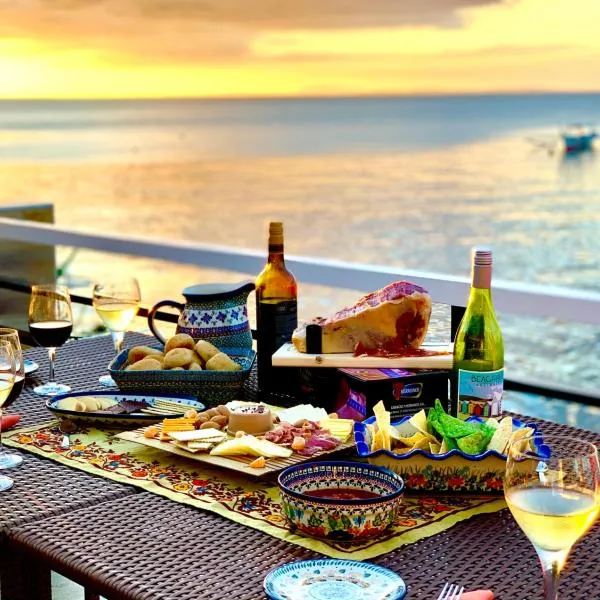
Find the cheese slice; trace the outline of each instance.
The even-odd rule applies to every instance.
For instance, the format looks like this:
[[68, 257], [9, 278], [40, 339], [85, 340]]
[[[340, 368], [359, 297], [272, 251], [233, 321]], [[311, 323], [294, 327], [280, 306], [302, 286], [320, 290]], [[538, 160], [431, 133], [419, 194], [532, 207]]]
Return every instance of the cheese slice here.
[[259, 439], [250, 435], [241, 436], [243, 437], [230, 439], [214, 447], [210, 452], [211, 455], [221, 456], [238, 455], [264, 456], [270, 458], [279, 457], [286, 458], [292, 455], [293, 451], [289, 448], [284, 447], [264, 439]]
[[216, 442], [225, 440], [228, 436], [225, 432], [215, 429], [194, 430], [187, 431], [171, 431], [169, 434], [171, 438], [181, 442], [192, 441], [201, 441], [215, 440]]
[[337, 419], [327, 418], [321, 420], [319, 423], [321, 427], [328, 430], [332, 436], [338, 438], [343, 442], [347, 441], [353, 431], [354, 424], [354, 420], [350, 419]]

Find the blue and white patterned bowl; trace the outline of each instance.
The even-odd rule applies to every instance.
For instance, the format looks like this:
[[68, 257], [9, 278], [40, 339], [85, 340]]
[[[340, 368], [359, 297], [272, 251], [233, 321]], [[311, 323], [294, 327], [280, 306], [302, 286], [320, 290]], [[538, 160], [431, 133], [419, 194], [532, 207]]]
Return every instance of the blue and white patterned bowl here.
[[263, 582], [263, 587], [271, 600], [403, 600], [407, 591], [406, 584], [399, 575], [388, 569], [371, 563], [350, 560], [330, 559], [313, 559], [293, 562], [279, 566], [268, 573]]
[[[129, 350], [124, 350], [117, 355], [109, 365], [109, 372], [117, 384], [120, 390], [128, 392], [154, 394], [171, 394], [193, 396], [208, 406], [214, 406], [237, 398], [241, 398], [244, 384], [249, 375], [256, 356], [255, 350], [246, 348], [220, 348], [243, 368], [239, 371], [218, 371], [204, 370], [200, 371], [172, 370], [126, 371]], [[154, 346], [162, 351], [163, 346]]]
[[[324, 461], [296, 465], [286, 469], [278, 477], [283, 513], [292, 531], [306, 534], [312, 537], [343, 541], [355, 541], [377, 536], [393, 523], [402, 500], [404, 484], [400, 476], [385, 468], [357, 462], [344, 462]], [[376, 493], [377, 498], [357, 499], [335, 499], [310, 496], [305, 492], [326, 489], [348, 489], [348, 488]]]

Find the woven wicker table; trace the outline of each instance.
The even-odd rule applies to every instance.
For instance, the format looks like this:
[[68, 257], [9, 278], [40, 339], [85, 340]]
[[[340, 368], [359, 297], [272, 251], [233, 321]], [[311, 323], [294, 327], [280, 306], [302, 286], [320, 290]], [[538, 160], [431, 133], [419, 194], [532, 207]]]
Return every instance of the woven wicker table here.
[[[15, 481], [14, 487], [0, 496], [0, 543], [4, 541], [4, 534], [12, 528], [26, 523], [35, 522], [48, 517], [98, 505], [103, 502], [136, 494], [140, 491], [133, 486], [124, 485], [90, 475], [82, 471], [67, 468], [54, 462], [26, 453], [21, 453], [24, 458], [23, 465], [6, 473]], [[77, 390], [99, 388], [98, 377], [105, 372], [108, 359], [113, 351], [110, 337], [104, 336], [69, 343], [58, 350], [57, 377]], [[17, 413], [22, 416], [19, 426], [33, 425], [49, 421], [54, 417], [45, 407], [45, 399], [33, 393], [32, 388], [45, 380], [48, 370], [47, 349], [35, 348], [26, 351], [24, 355], [40, 364], [39, 370], [27, 378], [25, 388], [15, 403], [5, 412]], [[5, 597], [10, 597], [11, 587], [18, 585], [15, 576], [3, 580], [2, 592]], [[128, 343], [148, 340], [147, 336], [133, 335], [128, 339]], [[49, 584], [49, 571], [42, 574], [37, 573], [36, 577]], [[4, 564], [2, 570], [10, 568]]]
[[[8, 552], [2, 566], [3, 597], [7, 600], [49, 599], [48, 575], [50, 568], [110, 599], [163, 600], [248, 600], [263, 599], [262, 580], [270, 569], [285, 562], [319, 556], [312, 552], [227, 520], [215, 514], [202, 511], [144, 492], [111, 499], [91, 509], [82, 507], [77, 510], [10, 528], [7, 535]], [[450, 580], [460, 583], [468, 589], [490, 587], [500, 600], [532, 599], [541, 595], [541, 574], [534, 549], [505, 510], [497, 513], [481, 515], [460, 523], [440, 534], [392, 552], [372, 561], [397, 571], [409, 585], [409, 598], [434, 600], [445, 581]], [[574, 549], [561, 585], [567, 598], [596, 598], [596, 557], [600, 551], [600, 529], [597, 525]], [[600, 444], [599, 435], [552, 423], [540, 422], [543, 432], [579, 435]], [[99, 342], [89, 342], [89, 348], [97, 349], [96, 364], [89, 366], [95, 377], [103, 371], [97, 364], [102, 349]], [[53, 465], [66, 477], [84, 475], [61, 465]], [[84, 364], [88, 358], [74, 352], [74, 360]], [[127, 488], [102, 479], [104, 487]], [[42, 486], [53, 486], [44, 475]], [[63, 357], [58, 357], [66, 367], [70, 363]], [[82, 341], [72, 348], [83, 348]]]

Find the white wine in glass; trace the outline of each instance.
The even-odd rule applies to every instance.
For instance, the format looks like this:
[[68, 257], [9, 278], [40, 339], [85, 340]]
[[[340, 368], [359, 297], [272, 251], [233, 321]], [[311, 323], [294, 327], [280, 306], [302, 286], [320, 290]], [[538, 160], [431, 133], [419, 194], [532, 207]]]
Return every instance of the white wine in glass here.
[[[5, 403], [8, 399], [11, 393], [15, 381], [16, 367], [15, 357], [13, 352], [13, 348], [10, 342], [6, 340], [0, 340], [0, 452], [3, 451], [1, 436], [1, 425], [2, 409]], [[13, 480], [9, 477], [0, 474], [0, 492], [10, 489], [13, 485]]]
[[530, 439], [532, 446], [525, 440], [518, 440], [509, 446], [505, 477], [504, 492], [508, 506], [516, 522], [534, 546], [541, 562], [544, 579], [544, 600], [557, 600], [559, 577], [571, 548], [590, 528], [600, 512], [600, 470], [597, 448], [591, 443], [575, 438], [560, 436], [535, 436]]
[[[12, 349], [15, 361], [15, 379], [8, 397], [3, 402], [3, 407], [7, 407], [18, 398], [24, 385], [25, 376], [23, 355], [18, 331], [15, 329], [2, 327], [0, 330], [0, 340], [9, 343]], [[4, 452], [0, 447], [0, 469], [12, 468], [21, 464], [24, 460], [20, 454]]]
[[[93, 305], [97, 313], [111, 333], [116, 354], [122, 350], [125, 332], [133, 320], [139, 308], [141, 300], [140, 288], [137, 279], [130, 277], [123, 277], [96, 282], [93, 291]], [[105, 375], [99, 378], [99, 382], [108, 387], [116, 387], [116, 384], [110, 375]]]

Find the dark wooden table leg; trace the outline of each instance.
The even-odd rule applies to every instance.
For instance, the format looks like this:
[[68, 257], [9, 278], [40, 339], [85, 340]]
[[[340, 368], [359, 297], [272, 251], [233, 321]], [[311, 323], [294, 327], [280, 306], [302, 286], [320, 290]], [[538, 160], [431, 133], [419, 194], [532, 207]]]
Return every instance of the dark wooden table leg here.
[[3, 558], [0, 562], [0, 580], [2, 600], [52, 600], [51, 583], [51, 573], [48, 565], [35, 559], [34, 555], [24, 553], [13, 547], [8, 548], [6, 542], [2, 547]]

